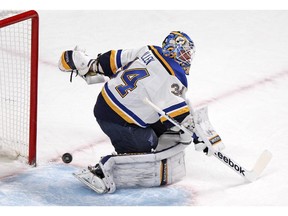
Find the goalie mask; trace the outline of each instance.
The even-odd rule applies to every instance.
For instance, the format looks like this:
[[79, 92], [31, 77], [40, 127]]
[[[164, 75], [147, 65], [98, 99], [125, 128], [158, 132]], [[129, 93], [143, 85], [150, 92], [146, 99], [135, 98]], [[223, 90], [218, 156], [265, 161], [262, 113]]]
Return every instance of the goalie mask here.
[[163, 54], [168, 57], [173, 59], [180, 64], [180, 65], [184, 70], [187, 75], [189, 74], [190, 67], [195, 51], [195, 47], [193, 42], [188, 35], [183, 32], [177, 31], [172, 31], [164, 40], [162, 44], [162, 46]]

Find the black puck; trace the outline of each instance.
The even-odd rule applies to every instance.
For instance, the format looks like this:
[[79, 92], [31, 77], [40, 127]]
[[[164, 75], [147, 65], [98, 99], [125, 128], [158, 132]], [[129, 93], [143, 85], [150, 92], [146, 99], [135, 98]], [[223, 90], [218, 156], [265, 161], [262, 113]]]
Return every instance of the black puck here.
[[70, 163], [72, 160], [72, 155], [70, 153], [66, 153], [62, 155], [62, 161], [65, 163]]

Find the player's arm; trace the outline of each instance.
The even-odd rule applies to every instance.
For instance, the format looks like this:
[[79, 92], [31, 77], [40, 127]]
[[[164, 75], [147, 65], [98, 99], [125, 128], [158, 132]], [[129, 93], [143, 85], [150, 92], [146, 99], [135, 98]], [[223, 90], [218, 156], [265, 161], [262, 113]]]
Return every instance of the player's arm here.
[[91, 84], [105, 81], [104, 76], [111, 78], [116, 74], [118, 69], [132, 61], [136, 59], [143, 52], [147, 51], [148, 48], [146, 46], [139, 49], [115, 50], [111, 50], [106, 52], [102, 54], [98, 54], [97, 58], [94, 58], [86, 54], [84, 50], [76, 46], [74, 50], [68, 50], [63, 52], [61, 56], [59, 61], [58, 66], [61, 71], [68, 72], [72, 72], [76, 71], [81, 77], [85, 79], [88, 84]]
[[137, 49], [127, 49], [121, 50], [123, 49], [115, 50], [111, 50], [102, 54], [99, 55], [97, 59], [98, 67], [99, 69], [105, 76], [112, 77], [117, 73], [119, 68], [121, 68], [135, 60], [145, 52], [148, 51], [148, 48], [149, 47], [145, 46]]

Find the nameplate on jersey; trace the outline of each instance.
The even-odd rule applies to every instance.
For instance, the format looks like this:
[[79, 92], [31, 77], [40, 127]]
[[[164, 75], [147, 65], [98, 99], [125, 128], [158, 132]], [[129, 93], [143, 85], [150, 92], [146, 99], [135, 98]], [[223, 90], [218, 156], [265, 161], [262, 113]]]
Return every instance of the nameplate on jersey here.
[[146, 51], [148, 52], [145, 52], [141, 58], [141, 59], [147, 66], [150, 62], [154, 61], [155, 61], [155, 60], [151, 52], [150, 51]]

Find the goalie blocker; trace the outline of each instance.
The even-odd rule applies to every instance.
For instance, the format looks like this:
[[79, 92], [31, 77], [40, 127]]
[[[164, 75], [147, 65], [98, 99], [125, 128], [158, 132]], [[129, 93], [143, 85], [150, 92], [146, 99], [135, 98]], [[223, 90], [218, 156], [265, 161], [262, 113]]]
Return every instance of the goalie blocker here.
[[[132, 155], [109, 155], [104, 157], [100, 160], [99, 165], [103, 173], [97, 174], [93, 168], [88, 169], [84, 169], [78, 173], [72, 174], [80, 181], [98, 193], [111, 193], [115, 192], [116, 188], [150, 187], [160, 186], [174, 183], [182, 179], [186, 174], [184, 155], [184, 150], [187, 146], [180, 143], [168, 149], [161, 151], [152, 153]], [[96, 169], [101, 170], [96, 165]]]

